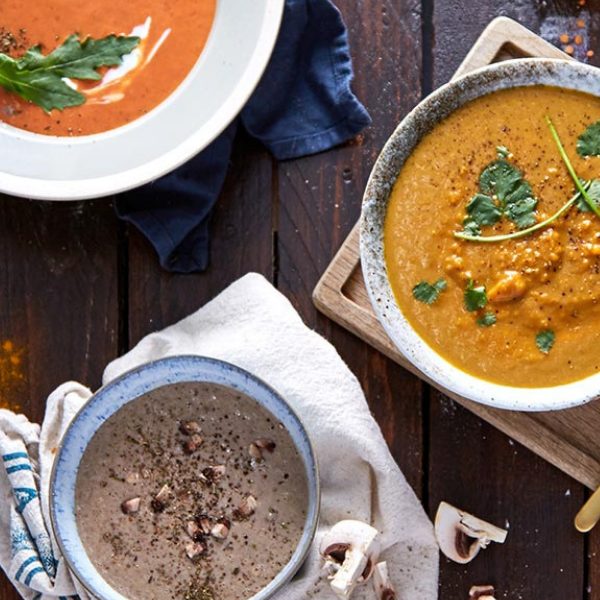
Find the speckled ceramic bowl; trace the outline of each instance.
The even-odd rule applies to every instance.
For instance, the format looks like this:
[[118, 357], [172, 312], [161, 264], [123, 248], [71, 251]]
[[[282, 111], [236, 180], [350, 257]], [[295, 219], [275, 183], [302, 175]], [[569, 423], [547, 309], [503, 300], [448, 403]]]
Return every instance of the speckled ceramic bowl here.
[[600, 373], [574, 383], [555, 387], [527, 389], [494, 384], [468, 374], [455, 367], [438, 354], [416, 333], [402, 313], [396, 302], [388, 279], [383, 250], [383, 229], [391, 189], [406, 160], [423, 137], [451, 113], [469, 101], [495, 91], [515, 87], [542, 84], [578, 90], [600, 96], [600, 69], [573, 61], [544, 59], [520, 59], [503, 62], [480, 69], [440, 88], [418, 105], [399, 125], [386, 144], [373, 169], [364, 195], [361, 224], [361, 258], [365, 280], [373, 306], [384, 328], [402, 354], [429, 379], [439, 386], [473, 401], [499, 408], [526, 411], [541, 411], [562, 409], [586, 403], [600, 395]]
[[57, 453], [50, 482], [50, 511], [53, 529], [61, 550], [72, 572], [92, 595], [103, 600], [128, 600], [109, 585], [98, 572], [88, 557], [78, 533], [75, 515], [75, 490], [78, 468], [87, 445], [102, 424], [127, 403], [145, 393], [165, 385], [183, 382], [212, 382], [233, 388], [251, 397], [275, 416], [287, 429], [301, 457], [309, 487], [307, 516], [300, 541], [291, 559], [271, 582], [249, 600], [267, 600], [283, 588], [301, 566], [308, 552], [317, 527], [320, 503], [320, 487], [317, 462], [309, 436], [299, 418], [284, 399], [258, 378], [238, 367], [215, 359], [196, 356], [177, 356], [149, 363], [131, 371], [102, 388], [92, 396], [75, 417], [65, 434]]

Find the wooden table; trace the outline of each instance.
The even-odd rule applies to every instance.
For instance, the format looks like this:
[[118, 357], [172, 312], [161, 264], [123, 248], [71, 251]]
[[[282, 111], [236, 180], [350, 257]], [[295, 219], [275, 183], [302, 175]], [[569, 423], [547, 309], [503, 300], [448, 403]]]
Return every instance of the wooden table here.
[[[433, 516], [440, 500], [447, 500], [511, 530], [506, 545], [491, 548], [465, 567], [441, 559], [440, 600], [466, 600], [471, 584], [494, 583], [498, 599], [549, 600], [600, 599], [600, 529], [585, 537], [573, 530], [572, 519], [587, 495], [583, 487], [317, 313], [310, 299], [313, 287], [359, 216], [362, 191], [378, 152], [398, 121], [426, 94], [449, 78], [487, 23], [497, 15], [511, 16], [556, 44], [562, 32], [575, 33], [578, 18], [588, 23], [581, 33], [600, 58], [600, 0], [539, 0], [460, 2], [456, 0], [336, 0], [348, 24], [356, 77], [353, 87], [373, 116], [373, 125], [351, 144], [305, 159], [277, 163], [258, 143], [239, 133], [229, 174], [213, 217], [212, 263], [206, 273], [183, 276], [162, 273], [150, 244], [135, 230], [116, 220], [109, 199], [75, 203], [50, 203], [0, 197], [0, 406], [22, 411], [33, 420], [42, 420], [46, 396], [61, 382], [73, 378], [96, 389], [104, 366], [147, 334], [188, 315], [247, 271], [261, 272], [289, 298], [307, 323], [333, 343], [360, 381], [394, 455], [428, 512]], [[18, 597], [3, 576], [0, 580], [0, 599], [12, 600]]]

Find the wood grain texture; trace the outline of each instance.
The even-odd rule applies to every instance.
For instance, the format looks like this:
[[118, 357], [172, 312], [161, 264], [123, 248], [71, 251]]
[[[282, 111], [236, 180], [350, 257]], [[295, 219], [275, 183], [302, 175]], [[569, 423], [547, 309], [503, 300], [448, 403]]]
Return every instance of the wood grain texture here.
[[[31, 421], [42, 422], [46, 398], [58, 385], [68, 380], [78, 380], [92, 387], [99, 387], [103, 364], [117, 356], [118, 306], [117, 272], [118, 260], [118, 224], [109, 202], [105, 200], [76, 203], [58, 203], [36, 202], [4, 196], [0, 199], [0, 356], [0, 407], [23, 412]], [[15, 600], [19, 597], [4, 575], [0, 573], [0, 599]]]
[[344, 0], [337, 3], [347, 23], [355, 75], [353, 89], [370, 112], [373, 122], [356, 140], [326, 153], [280, 164], [278, 168], [278, 265], [277, 280], [279, 289], [291, 299], [305, 321], [332, 342], [362, 384], [375, 416], [383, 426], [383, 433], [408, 480], [420, 495], [422, 484], [422, 384], [414, 376], [385, 360], [376, 352], [324, 318], [318, 316], [310, 300], [316, 282], [358, 217], [363, 190], [370, 170], [384, 142], [401, 118], [420, 98], [421, 56], [420, 33], [420, 2], [403, 2], [363, 0], [358, 2]]

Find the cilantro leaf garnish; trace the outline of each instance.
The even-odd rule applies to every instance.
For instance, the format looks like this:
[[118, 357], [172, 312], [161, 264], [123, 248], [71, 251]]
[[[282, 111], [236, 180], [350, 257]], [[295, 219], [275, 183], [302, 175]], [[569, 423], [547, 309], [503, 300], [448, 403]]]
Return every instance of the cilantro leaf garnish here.
[[549, 354], [548, 353], [554, 344], [555, 340], [555, 333], [551, 330], [544, 330], [536, 335], [536, 344], [539, 350], [545, 354]]
[[463, 223], [464, 228], [461, 234], [454, 233], [455, 236], [462, 235], [470, 237], [478, 238], [481, 234], [481, 230], [479, 226], [475, 220], [472, 217], [468, 216], [464, 218]]
[[493, 312], [489, 311], [484, 314], [484, 316], [480, 318], [476, 322], [478, 326], [485, 327], [489, 327], [493, 325], [497, 322], [497, 317]]
[[443, 278], [439, 278], [435, 283], [431, 284], [425, 281], [422, 281], [415, 285], [412, 291], [415, 299], [421, 302], [431, 305], [437, 300], [441, 291], [445, 290], [447, 286], [446, 282]]
[[[590, 181], [586, 191], [587, 191], [588, 196], [597, 207], [600, 206], [600, 180], [594, 179]], [[579, 193], [578, 198], [576, 204], [577, 208], [582, 212], [591, 212], [591, 208], [587, 201]]]
[[[534, 212], [538, 201], [534, 198], [531, 185], [523, 179], [521, 171], [507, 160], [502, 152], [499, 152], [499, 158], [488, 165], [482, 172], [479, 178], [479, 185], [481, 190], [493, 202], [492, 196], [498, 200], [498, 217], [495, 222], [504, 216], [515, 223], [521, 230], [534, 224], [536, 220]], [[470, 213], [480, 225], [487, 224], [478, 220], [474, 215]]]
[[590, 156], [600, 156], [600, 121], [592, 124], [586, 129], [586, 131], [579, 136], [577, 146], [577, 151], [581, 156], [586, 158]]
[[481, 226], [492, 225], [499, 221], [502, 215], [502, 210], [494, 201], [490, 196], [484, 194], [478, 193], [470, 200], [466, 207], [467, 213], [476, 224]]
[[14, 59], [4, 54], [0, 54], [0, 86], [43, 108], [48, 113], [53, 109], [62, 110], [67, 107], [80, 105], [85, 102], [85, 96], [68, 85], [62, 78], [97, 80], [102, 77], [95, 69], [105, 66], [116, 66], [122, 64], [122, 57], [131, 52], [138, 44], [141, 38], [110, 35], [104, 38], [96, 40], [89, 37], [81, 43], [75, 34], [67, 38], [64, 43], [48, 55], [44, 56], [38, 46], [31, 47], [21, 59]]
[[464, 296], [465, 305], [467, 311], [471, 312], [486, 306], [488, 300], [485, 286], [474, 287], [474, 282], [470, 278], [468, 281], [466, 290]]

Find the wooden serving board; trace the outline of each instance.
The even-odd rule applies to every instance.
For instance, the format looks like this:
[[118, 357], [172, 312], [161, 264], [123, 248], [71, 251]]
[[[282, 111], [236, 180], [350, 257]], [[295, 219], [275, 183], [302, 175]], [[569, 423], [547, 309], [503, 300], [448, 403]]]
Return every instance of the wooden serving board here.
[[[378, 320], [369, 300], [362, 273], [359, 252], [359, 227], [356, 225], [315, 288], [313, 300], [319, 310], [399, 364], [440, 389], [459, 403], [590, 488], [600, 486], [600, 402], [596, 401], [577, 408], [553, 412], [527, 413], [495, 409], [469, 401], [446, 390], [428, 379], [402, 356], [387, 335]], [[490, 22], [455, 74], [455, 78], [482, 66], [510, 58], [541, 57], [570, 58], [555, 47], [511, 19], [501, 17]]]

